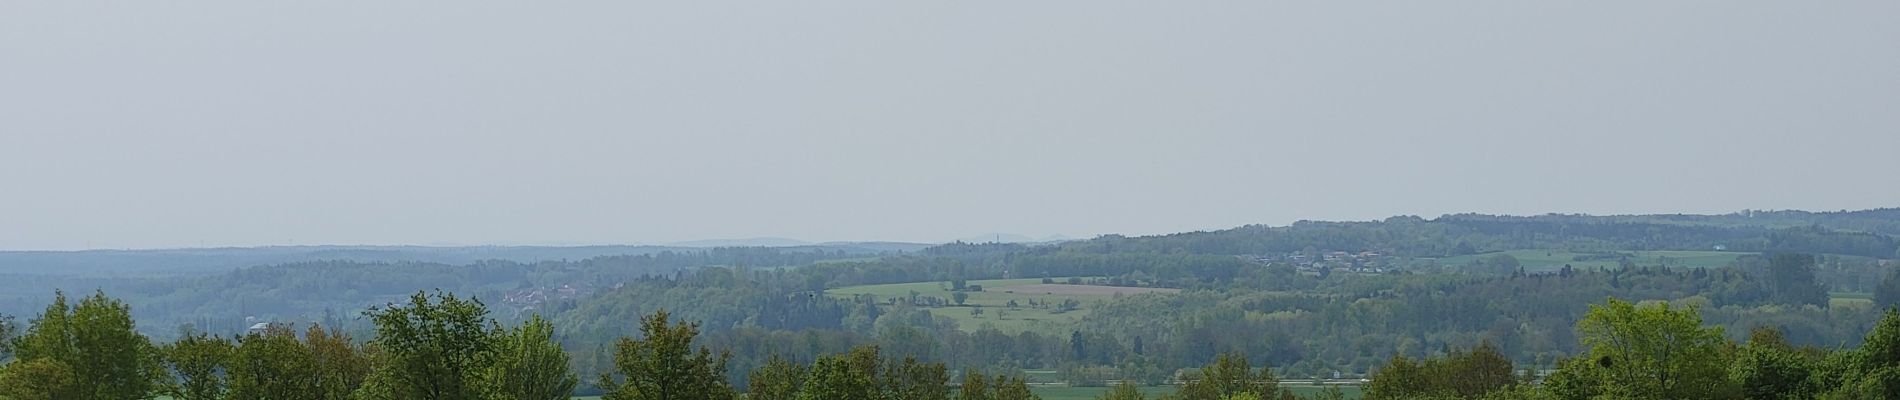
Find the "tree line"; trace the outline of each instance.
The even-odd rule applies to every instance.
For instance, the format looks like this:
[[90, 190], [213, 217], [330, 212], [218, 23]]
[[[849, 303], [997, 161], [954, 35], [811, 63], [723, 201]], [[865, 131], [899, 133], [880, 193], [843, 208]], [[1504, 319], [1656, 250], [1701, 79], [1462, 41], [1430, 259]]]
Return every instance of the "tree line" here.
[[[164, 396], [181, 400], [240, 399], [568, 399], [580, 382], [548, 321], [538, 318], [509, 328], [494, 321], [482, 303], [444, 292], [420, 292], [407, 301], [367, 312], [377, 327], [375, 336], [359, 342], [345, 334], [312, 325], [300, 334], [286, 326], [268, 326], [232, 339], [192, 332], [171, 343], [157, 344], [135, 331], [127, 304], [98, 292], [72, 304], [63, 293], [23, 329], [10, 321], [0, 325], [6, 364], [0, 367], [0, 398], [12, 400], [57, 399], [146, 399]], [[1557, 362], [1553, 371], [1519, 367], [1490, 342], [1416, 358], [1398, 354], [1375, 369], [1366, 388], [1366, 399], [1880, 399], [1900, 397], [1900, 310], [1889, 309], [1856, 348], [1832, 349], [1791, 344], [1779, 329], [1758, 326], [1740, 344], [1729, 339], [1722, 326], [1706, 326], [1696, 306], [1656, 301], [1635, 303], [1614, 299], [1592, 306], [1573, 328], [1584, 351]], [[734, 387], [726, 376], [731, 353], [702, 345], [699, 323], [679, 321], [663, 311], [640, 318], [639, 335], [615, 342], [611, 368], [594, 378], [608, 400], [728, 399], [965, 400], [1021, 400], [1038, 398], [1019, 375], [964, 370], [956, 381], [944, 363], [886, 355], [878, 345], [862, 345], [845, 352], [820, 355], [806, 363], [777, 355], [748, 373], [747, 385]], [[1159, 398], [1185, 400], [1295, 399], [1269, 366], [1254, 367], [1245, 351], [1222, 352], [1209, 363], [1178, 375], [1180, 391]], [[1107, 400], [1146, 399], [1128, 378], [1101, 398]], [[1308, 396], [1317, 399], [1344, 398], [1336, 388]]]
[[[168, 398], [179, 400], [339, 400], [350, 399], [501, 400], [568, 400], [582, 380], [570, 370], [569, 356], [556, 339], [552, 323], [537, 316], [510, 328], [495, 321], [482, 302], [439, 291], [415, 293], [407, 302], [373, 309], [364, 315], [375, 322], [375, 336], [360, 342], [343, 332], [312, 325], [300, 334], [289, 326], [268, 324], [231, 339], [200, 332], [183, 332], [175, 342], [160, 344], [137, 332], [128, 305], [99, 291], [72, 304], [63, 292], [22, 330], [9, 318], [0, 321], [0, 400], [108, 400]], [[594, 380], [607, 400], [768, 399], [884, 399], [1036, 400], [1021, 377], [966, 372], [961, 389], [952, 390], [945, 364], [881, 358], [876, 346], [861, 346], [847, 353], [820, 357], [808, 367], [778, 358], [754, 372], [747, 395], [731, 386], [727, 377], [728, 353], [697, 345], [700, 324], [674, 320], [664, 310], [641, 318], [639, 337], [623, 337], [616, 344], [610, 368]]]

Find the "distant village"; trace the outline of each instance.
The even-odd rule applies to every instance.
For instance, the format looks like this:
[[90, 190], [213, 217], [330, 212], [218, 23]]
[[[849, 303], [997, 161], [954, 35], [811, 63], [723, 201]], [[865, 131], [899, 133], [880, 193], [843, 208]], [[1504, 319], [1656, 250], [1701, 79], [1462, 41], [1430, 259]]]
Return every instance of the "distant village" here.
[[1342, 272], [1365, 273], [1384, 273], [1397, 267], [1393, 259], [1379, 252], [1368, 251], [1356, 252], [1335, 251], [1325, 252], [1311, 251], [1313, 252], [1297, 252], [1269, 255], [1254, 255], [1245, 257], [1260, 263], [1293, 265], [1301, 273], [1321, 273]]

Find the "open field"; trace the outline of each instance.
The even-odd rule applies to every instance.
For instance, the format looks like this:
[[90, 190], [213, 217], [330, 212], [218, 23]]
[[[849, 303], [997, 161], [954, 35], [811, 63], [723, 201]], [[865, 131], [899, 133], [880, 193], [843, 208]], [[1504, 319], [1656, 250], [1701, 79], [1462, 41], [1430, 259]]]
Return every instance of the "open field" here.
[[[1010, 334], [1027, 331], [1057, 334], [1066, 334], [1070, 328], [1089, 313], [1095, 302], [1111, 300], [1117, 295], [1133, 295], [1147, 293], [1176, 293], [1177, 289], [1122, 287], [1085, 285], [1043, 284], [1040, 278], [1026, 279], [983, 280], [969, 281], [969, 285], [981, 285], [984, 290], [980, 292], [964, 292], [969, 295], [963, 306], [926, 308], [932, 315], [954, 319], [963, 329], [974, 330], [987, 325]], [[914, 291], [918, 296], [938, 297], [950, 302], [954, 293], [943, 282], [920, 282], [914, 283], [858, 286], [831, 289], [826, 292], [834, 296], [873, 295], [881, 299], [901, 298], [908, 299]], [[1077, 309], [1060, 313], [1055, 305], [1065, 300], [1075, 300], [1081, 304]], [[1037, 304], [1048, 304], [1048, 306], [1031, 307], [1032, 300]], [[1007, 307], [1010, 301], [1015, 301], [1019, 307]], [[981, 314], [972, 314], [975, 309], [982, 309]]]
[[1859, 292], [1829, 292], [1829, 303], [1830, 307], [1857, 306], [1863, 307], [1873, 305], [1873, 297], [1871, 293]]
[[[1436, 259], [1439, 265], [1453, 267], [1467, 264], [1501, 254], [1507, 254], [1517, 259], [1527, 272], [1554, 272], [1567, 264], [1575, 268], [1616, 268], [1620, 263], [1620, 257], [1605, 257], [1606, 253], [1575, 253], [1562, 250], [1535, 249], [1485, 253]], [[1629, 254], [1631, 261], [1644, 266], [1659, 265], [1692, 268], [1701, 267], [1714, 268], [1727, 266], [1740, 256], [1754, 254], [1745, 252], [1699, 251], [1628, 251], [1617, 254]]]

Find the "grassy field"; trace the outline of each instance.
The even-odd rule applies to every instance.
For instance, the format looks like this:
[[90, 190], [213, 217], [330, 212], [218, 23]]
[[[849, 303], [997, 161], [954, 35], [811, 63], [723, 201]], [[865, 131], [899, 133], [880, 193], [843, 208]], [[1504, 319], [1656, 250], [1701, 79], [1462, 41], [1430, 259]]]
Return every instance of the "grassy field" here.
[[1871, 306], [1873, 303], [1873, 298], [1871, 293], [1859, 292], [1829, 292], [1830, 297], [1829, 302], [1830, 307], [1858, 307]]
[[[1025, 331], [1065, 334], [1076, 323], [1089, 313], [1095, 302], [1110, 300], [1118, 293], [1130, 295], [1148, 292], [1173, 293], [1172, 289], [1134, 288], [1082, 285], [1043, 285], [1040, 278], [1028, 279], [987, 280], [969, 281], [969, 285], [981, 285], [985, 290], [981, 292], [966, 292], [969, 296], [964, 306], [937, 307], [926, 310], [934, 315], [953, 319], [966, 330], [973, 330], [987, 325], [1012, 334]], [[941, 281], [915, 283], [855, 286], [827, 290], [828, 294], [835, 296], [874, 295], [881, 299], [908, 298], [913, 291], [920, 296], [938, 297], [950, 301], [953, 295]], [[1058, 313], [1054, 307], [1032, 308], [1029, 302], [1055, 304], [1070, 299], [1081, 302], [1080, 309]], [[1007, 305], [1013, 299], [1020, 307], [1010, 309]], [[972, 315], [972, 309], [982, 309], [982, 315]]]
[[[1559, 250], [1513, 250], [1509, 251], [1460, 256], [1437, 259], [1440, 266], [1456, 266], [1468, 264], [1474, 261], [1500, 254], [1508, 254], [1517, 259], [1528, 272], [1538, 272], [1555, 271], [1568, 264], [1576, 268], [1618, 267], [1620, 258], [1598, 258], [1579, 260], [1579, 257], [1589, 258], [1594, 253], [1576, 253]], [[1706, 251], [1635, 251], [1621, 253], [1632, 254], [1631, 260], [1639, 265], [1664, 265], [1670, 267], [1701, 267], [1714, 268], [1727, 266], [1738, 257], [1755, 253]]]

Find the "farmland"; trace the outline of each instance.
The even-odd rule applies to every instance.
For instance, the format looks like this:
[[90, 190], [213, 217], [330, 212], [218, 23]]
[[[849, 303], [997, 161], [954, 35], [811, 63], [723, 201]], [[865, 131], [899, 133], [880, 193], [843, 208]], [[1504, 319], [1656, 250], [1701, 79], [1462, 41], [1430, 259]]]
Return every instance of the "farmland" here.
[[[968, 296], [960, 307], [951, 301], [951, 306], [926, 308], [932, 315], [953, 319], [966, 331], [988, 325], [1007, 333], [1030, 331], [1059, 333], [1065, 332], [1090, 312], [1097, 302], [1112, 300], [1116, 297], [1150, 293], [1171, 294], [1179, 291], [1174, 289], [1058, 284], [1046, 284], [1040, 279], [971, 280], [968, 284], [983, 287], [982, 291], [963, 292]], [[951, 299], [955, 293], [944, 282], [920, 282], [916, 283], [855, 286], [827, 290], [828, 295], [843, 297], [861, 295], [873, 295], [880, 299], [908, 299], [913, 296]], [[1071, 310], [1056, 306], [1067, 300], [1074, 300], [1077, 306]], [[1010, 307], [1012, 300], [1017, 306]]]
[[1865, 307], [1873, 305], [1873, 296], [1871, 293], [1859, 292], [1829, 292], [1829, 305], [1835, 307]]

